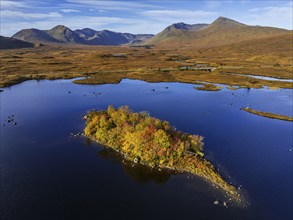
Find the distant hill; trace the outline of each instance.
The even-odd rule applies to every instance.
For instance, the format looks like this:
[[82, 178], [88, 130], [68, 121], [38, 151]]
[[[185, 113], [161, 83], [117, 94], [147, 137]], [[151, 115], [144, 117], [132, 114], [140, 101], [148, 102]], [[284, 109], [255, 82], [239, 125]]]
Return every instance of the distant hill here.
[[146, 44], [158, 44], [170, 41], [170, 42], [175, 41], [179, 39], [186, 38], [184, 37], [189, 36], [190, 32], [196, 31], [206, 27], [209, 25], [207, 24], [197, 24], [191, 25], [183, 23], [177, 23], [169, 26], [161, 32], [156, 35], [152, 38], [150, 40], [146, 41]]
[[60, 41], [52, 37], [45, 31], [40, 30], [36, 29], [23, 29], [12, 36], [12, 38], [34, 43], [38, 42], [47, 43], [61, 43]]
[[127, 44], [140, 45], [155, 45], [167, 48], [205, 48], [217, 46], [226, 45], [247, 41], [256, 40], [285, 34], [291, 32], [288, 30], [278, 28], [258, 26], [252, 26], [240, 23], [231, 19], [223, 17], [220, 17], [210, 24], [193, 24], [177, 23], [169, 26], [161, 32], [154, 36], [150, 34], [140, 34], [120, 33], [107, 30], [98, 31], [87, 28], [75, 30], [72, 30], [65, 26], [59, 25], [49, 30], [28, 29], [24, 29], [11, 36], [14, 38], [34, 43], [38, 42], [48, 44], [72, 44], [95, 45], [123, 45]]
[[136, 35], [128, 33], [120, 33], [109, 31], [110, 30], [97, 31], [87, 28], [75, 31], [80, 37], [84, 39], [84, 44], [95, 45], [119, 45], [132, 43], [137, 42], [142, 42], [153, 37], [153, 35], [147, 34], [140, 34]]
[[83, 43], [83, 38], [82, 38], [76, 33], [67, 27], [62, 25], [57, 25], [57, 26], [49, 30], [45, 31], [49, 36], [60, 42], [65, 43], [75, 43], [80, 44], [78, 43]]
[[249, 58], [249, 61], [260, 62], [264, 62], [273, 64], [280, 63], [292, 63], [292, 55], [293, 35], [293, 31], [288, 31], [290, 32], [280, 35], [267, 37], [265, 38], [250, 40], [232, 44], [215, 47], [206, 50], [207, 53], [215, 53], [216, 50], [225, 56], [230, 56], [234, 54], [241, 54], [242, 59]]
[[106, 30], [101, 31], [97, 31], [87, 28], [75, 30], [74, 31], [63, 25], [59, 25], [49, 30], [27, 29], [22, 30], [18, 32], [12, 36], [14, 38], [31, 42], [36, 43], [34, 42], [49, 43], [61, 43], [93, 45], [117, 45], [130, 44], [134, 42], [143, 42], [153, 37], [153, 35], [147, 34], [140, 34], [136, 35], [127, 33], [122, 33], [114, 32]]
[[25, 48], [29, 48], [34, 47], [34, 44], [29, 42], [24, 41], [16, 39], [13, 38], [0, 36], [0, 49], [14, 49]]
[[220, 17], [212, 23], [208, 25], [204, 24], [193, 25], [189, 25], [181, 23], [172, 25], [168, 27], [164, 30], [149, 40], [144, 43], [147, 44], [152, 44], [167, 47], [210, 47], [235, 43], [242, 42], [242, 41], [258, 39], [274, 36], [281, 35], [289, 32], [289, 30], [282, 29], [278, 28], [257, 26], [251, 26], [243, 24], [228, 18]]

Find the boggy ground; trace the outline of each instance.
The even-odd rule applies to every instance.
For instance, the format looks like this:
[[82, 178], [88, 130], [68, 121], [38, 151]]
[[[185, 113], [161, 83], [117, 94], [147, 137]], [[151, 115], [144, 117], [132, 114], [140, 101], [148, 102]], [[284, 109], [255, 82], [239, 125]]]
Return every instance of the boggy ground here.
[[[270, 81], [252, 78], [244, 74], [258, 75], [289, 79], [293, 79], [292, 72], [292, 60], [285, 52], [257, 55], [256, 51], [236, 51], [230, 48], [224, 47], [188, 50], [184, 49], [165, 49], [154, 46], [150, 48], [122, 46], [117, 47], [87, 46], [45, 46], [40, 48], [5, 50], [1, 50], [0, 61], [1, 59], [0, 72], [0, 87], [4, 87], [8, 86], [32, 79], [55, 79], [81, 77], [87, 77], [86, 79], [80, 80], [76, 80], [75, 83], [90, 84], [119, 83], [122, 78], [138, 79], [150, 82], [182, 82], [186, 83], [205, 82], [253, 88], [260, 88], [264, 86], [284, 88], [293, 88], [293, 84], [289, 82]], [[183, 70], [179, 67], [189, 67], [196, 68], [197, 66], [204, 67], [215, 67], [214, 71], [197, 70], [191, 69]], [[229, 73], [239, 73], [243, 75], [234, 75]]]

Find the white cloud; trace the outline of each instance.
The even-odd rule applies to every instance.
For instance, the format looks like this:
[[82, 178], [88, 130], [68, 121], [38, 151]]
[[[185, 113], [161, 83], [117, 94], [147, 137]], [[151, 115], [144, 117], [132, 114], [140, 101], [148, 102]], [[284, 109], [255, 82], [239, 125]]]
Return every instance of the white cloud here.
[[[113, 31], [127, 32], [140, 33], [149, 33], [145, 30], [151, 30], [151, 27], [154, 26], [153, 22], [149, 22], [144, 20], [137, 19], [133, 19], [114, 17], [101, 17], [79, 16], [74, 17], [62, 17], [62, 23], [59, 18], [52, 18], [43, 20], [33, 21], [24, 21], [13, 23], [7, 23], [1, 24], [1, 34], [6, 36], [10, 36], [22, 29], [31, 28], [35, 28], [43, 30], [50, 29], [59, 24], [62, 24], [72, 29], [78, 29], [88, 27], [97, 30], [109, 29]], [[150, 29], [146, 29], [147, 26]], [[159, 25], [155, 25], [156, 27]]]
[[81, 12], [79, 10], [71, 9], [61, 9], [62, 12], [67, 13], [74, 13]]
[[179, 22], [185, 22], [194, 24], [195, 23], [210, 22], [219, 15], [218, 14], [218, 13], [210, 11], [192, 10], [149, 10], [139, 13], [141, 14], [155, 20], [157, 20], [161, 22], [168, 22], [169, 24]]
[[29, 6], [23, 2], [15, 1], [1, 0], [0, 4], [1, 6], [1, 10], [9, 10], [17, 8], [26, 8]]
[[20, 11], [6, 10], [1, 10], [1, 19], [2, 21], [9, 18], [10, 19], [20, 18], [25, 19], [37, 19], [54, 18], [59, 18], [63, 16], [61, 14], [57, 12], [41, 13], [25, 13]]
[[256, 25], [270, 26], [277, 27], [281, 27], [289, 29], [292, 29], [292, 2], [286, 4], [278, 6], [260, 8], [256, 8], [250, 9], [246, 19], [247, 20], [247, 24]]
[[151, 11], [146, 11], [142, 13], [142, 14], [153, 17], [161, 16], [176, 17], [188, 17], [192, 16], [193, 17], [204, 16], [208, 16], [216, 14], [214, 12], [202, 11], [183, 10], [149, 10]]
[[221, 6], [222, 2], [220, 1], [213, 1], [207, 0], [206, 2], [206, 6], [209, 8], [213, 9], [218, 7]]
[[67, 2], [76, 4], [84, 6], [88, 6], [92, 8], [108, 10], [126, 10], [141, 9], [160, 8], [162, 8], [161, 7], [150, 4], [145, 3], [137, 1], [114, 1], [110, 0], [106, 1], [84, 0], [67, 0]]
[[152, 21], [144, 21], [143, 20], [136, 22], [136, 23], [124, 25], [119, 25], [121, 26], [111, 28], [110, 30], [118, 32], [125, 32], [135, 34], [156, 34], [160, 32], [168, 26], [171, 24], [169, 23], [155, 23]]
[[252, 8], [254, 9], [249, 9], [249, 12], [257, 12], [261, 10], [260, 8]]
[[[184, 7], [184, 3], [182, 3], [182, 8], [175, 10], [171, 7], [169, 8], [165, 3], [158, 7], [158, 4], [154, 5], [155, 1], [151, 2], [129, 1], [113, 1], [67, 0], [65, 4], [57, 4], [53, 6], [47, 5], [48, 2], [44, 3], [40, 1], [34, 0], [12, 1], [14, 0], [1, 0], [1, 34], [9, 36], [22, 29], [27, 28], [50, 29], [59, 24], [63, 24], [72, 29], [76, 29], [88, 27], [97, 30], [107, 29], [120, 32], [141, 33], [150, 33], [155, 34], [163, 30], [164, 28], [173, 23], [183, 22], [191, 24], [200, 23], [210, 23], [220, 15], [228, 17], [232, 17], [236, 20], [251, 25], [261, 25], [281, 27], [289, 29], [292, 29], [292, 2], [289, 4], [288, 2], [268, 7], [247, 9], [238, 11], [216, 12], [211, 7], [216, 7], [216, 3], [206, 10], [200, 10]], [[123, 10], [115, 12], [115, 18], [111, 10]], [[223, 6], [224, 2], [221, 2], [219, 9]], [[86, 14], [81, 13], [85, 11], [91, 11]], [[231, 2], [225, 1], [225, 3], [233, 4]], [[72, 13], [79, 11], [80, 9], [80, 13]], [[248, 4], [248, 1], [242, 1]]]

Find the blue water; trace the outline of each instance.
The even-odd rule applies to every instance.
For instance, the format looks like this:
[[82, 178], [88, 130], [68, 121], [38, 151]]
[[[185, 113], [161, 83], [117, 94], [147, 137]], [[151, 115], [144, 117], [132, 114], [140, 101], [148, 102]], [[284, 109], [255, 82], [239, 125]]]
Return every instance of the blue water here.
[[[0, 93], [1, 121], [1, 156], [1, 219], [281, 219], [292, 219], [293, 196], [292, 191], [292, 145], [293, 123], [265, 118], [250, 114], [238, 109], [248, 106], [253, 109], [292, 116], [292, 90], [282, 89], [275, 91], [263, 89], [243, 89], [232, 91], [225, 89], [219, 92], [200, 91], [193, 89], [194, 85], [179, 83], [148, 83], [136, 80], [123, 80], [120, 84], [98, 85], [77, 85], [68, 80], [44, 81], [28, 81], [5, 89]], [[201, 179], [189, 175], [177, 174], [165, 170], [159, 171], [127, 163], [115, 153], [82, 137], [73, 138], [71, 133], [82, 132], [85, 125], [82, 117], [90, 109], [106, 109], [109, 104], [117, 107], [128, 104], [133, 111], [148, 111], [151, 115], [168, 121], [179, 130], [205, 136], [205, 156], [217, 167], [226, 180], [232, 182], [236, 187], [241, 186], [246, 201], [249, 205], [245, 208], [232, 204], [227, 208], [222, 205], [214, 205], [214, 201], [225, 201], [223, 194]], [[14, 121], [9, 123], [5, 120], [13, 114]]]

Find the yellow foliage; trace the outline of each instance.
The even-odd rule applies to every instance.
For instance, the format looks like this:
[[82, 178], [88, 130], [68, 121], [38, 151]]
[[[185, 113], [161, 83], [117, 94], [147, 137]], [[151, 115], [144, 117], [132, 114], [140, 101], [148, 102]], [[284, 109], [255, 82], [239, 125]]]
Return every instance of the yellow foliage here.
[[150, 117], [147, 112], [137, 113], [131, 112], [127, 106], [116, 109], [110, 105], [106, 111], [93, 112], [88, 115], [87, 125], [84, 131], [85, 135], [92, 137], [101, 143], [108, 145], [121, 151], [129, 157], [132, 158], [138, 158], [143, 162], [157, 165], [170, 164], [174, 164], [181, 158], [185, 156], [185, 151], [188, 150], [194, 151], [197, 155], [202, 156], [202, 147], [203, 145], [201, 136], [191, 135], [176, 131], [167, 121], [162, 121], [156, 118]]

